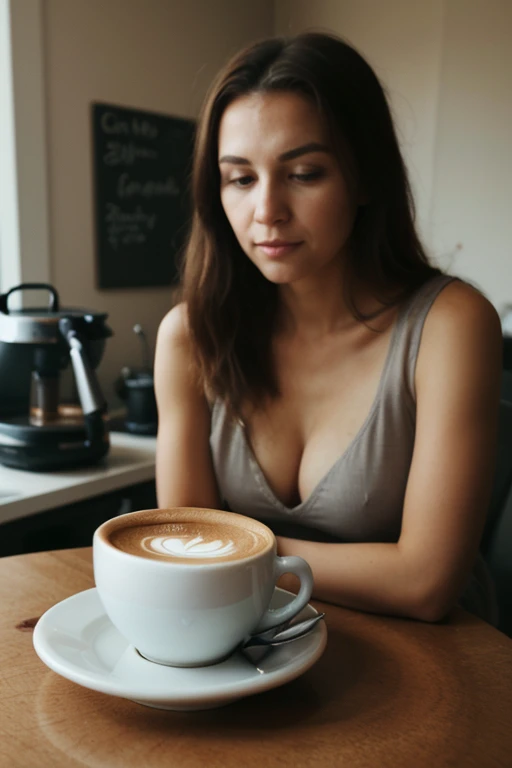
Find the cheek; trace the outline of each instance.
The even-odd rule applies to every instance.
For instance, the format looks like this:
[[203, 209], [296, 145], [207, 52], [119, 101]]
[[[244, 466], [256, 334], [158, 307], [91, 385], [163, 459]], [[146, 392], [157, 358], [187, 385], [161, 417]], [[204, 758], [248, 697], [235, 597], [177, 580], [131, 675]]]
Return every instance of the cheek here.
[[242, 236], [245, 222], [247, 215], [244, 206], [238, 201], [229, 200], [229, 196], [223, 197], [221, 194], [221, 202], [226, 216], [235, 234]]
[[333, 240], [345, 240], [350, 234], [353, 227], [355, 216], [355, 210], [347, 199], [337, 202], [333, 202], [336, 198], [333, 197], [331, 201], [323, 207], [319, 214], [318, 220], [321, 220], [324, 232], [325, 238]]

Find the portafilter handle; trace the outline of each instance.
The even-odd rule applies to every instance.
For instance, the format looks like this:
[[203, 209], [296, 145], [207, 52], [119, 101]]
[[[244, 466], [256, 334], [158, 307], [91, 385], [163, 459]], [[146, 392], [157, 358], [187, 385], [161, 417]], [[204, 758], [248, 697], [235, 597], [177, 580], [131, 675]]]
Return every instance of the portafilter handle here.
[[84, 420], [89, 440], [92, 444], [104, 439], [105, 431], [103, 416], [107, 409], [107, 404], [102, 392], [95, 374], [90, 364], [81, 338], [74, 327], [73, 319], [69, 317], [64, 317], [59, 320], [59, 330], [68, 344], [79, 397], [84, 416]]
[[90, 364], [81, 338], [75, 328], [73, 321], [70, 317], [64, 317], [59, 320], [59, 329], [68, 344], [79, 397], [84, 416], [96, 412], [105, 412], [107, 404], [99, 386], [96, 376]]

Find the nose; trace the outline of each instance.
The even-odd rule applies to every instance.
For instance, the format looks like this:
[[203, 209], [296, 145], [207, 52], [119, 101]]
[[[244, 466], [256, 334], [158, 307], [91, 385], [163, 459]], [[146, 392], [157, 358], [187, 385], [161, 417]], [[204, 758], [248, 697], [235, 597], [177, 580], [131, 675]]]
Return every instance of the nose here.
[[270, 181], [261, 181], [255, 191], [256, 197], [254, 215], [255, 221], [260, 224], [269, 225], [286, 221], [290, 218], [290, 209], [284, 193], [278, 183]]

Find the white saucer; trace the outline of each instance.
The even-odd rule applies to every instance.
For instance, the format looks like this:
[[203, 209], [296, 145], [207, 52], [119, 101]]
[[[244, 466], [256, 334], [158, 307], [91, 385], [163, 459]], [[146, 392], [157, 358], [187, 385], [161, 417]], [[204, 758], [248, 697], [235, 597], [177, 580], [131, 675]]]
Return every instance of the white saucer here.
[[[327, 632], [322, 620], [310, 634], [291, 643], [273, 648], [256, 666], [237, 651], [225, 661], [212, 666], [189, 669], [163, 666], [144, 660], [111, 623], [94, 588], [79, 593], [55, 605], [40, 618], [35, 628], [33, 639], [35, 650], [43, 662], [59, 675], [87, 688], [132, 700], [145, 705], [163, 709], [182, 710], [208, 709], [224, 705], [237, 699], [282, 685], [300, 676], [318, 660], [326, 646]], [[276, 588], [271, 607], [280, 607], [292, 599], [291, 593]], [[305, 618], [314, 616], [318, 612], [309, 604], [298, 616]]]

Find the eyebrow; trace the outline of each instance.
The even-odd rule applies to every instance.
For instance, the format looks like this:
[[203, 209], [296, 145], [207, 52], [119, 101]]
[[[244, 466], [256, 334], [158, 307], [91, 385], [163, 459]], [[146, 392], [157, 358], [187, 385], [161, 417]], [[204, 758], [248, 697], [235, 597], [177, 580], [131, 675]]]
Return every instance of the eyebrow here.
[[[327, 146], [316, 142], [312, 142], [287, 151], [279, 156], [278, 159], [281, 162], [292, 160], [305, 154], [316, 152], [324, 152], [329, 153], [330, 151]], [[229, 163], [239, 165], [250, 165], [250, 161], [245, 158], [233, 155], [224, 155], [219, 159], [219, 163]]]

